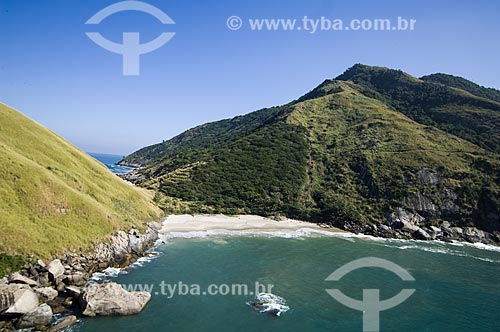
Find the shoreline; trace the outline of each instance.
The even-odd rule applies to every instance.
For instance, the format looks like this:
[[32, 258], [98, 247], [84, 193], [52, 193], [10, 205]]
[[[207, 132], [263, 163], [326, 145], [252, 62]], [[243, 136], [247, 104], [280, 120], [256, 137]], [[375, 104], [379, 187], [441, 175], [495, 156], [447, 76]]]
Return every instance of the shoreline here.
[[159, 244], [173, 238], [199, 238], [233, 236], [256, 236], [279, 237], [295, 237], [315, 235], [361, 238], [376, 241], [384, 240], [391, 241], [404, 241], [421, 243], [447, 244], [473, 247], [481, 250], [500, 251], [500, 245], [489, 243], [484, 243], [480, 241], [468, 241], [458, 238], [437, 237], [433, 239], [414, 238], [409, 234], [394, 233], [407, 236], [396, 237], [392, 232], [383, 232], [375, 231], [370, 227], [364, 232], [344, 230], [327, 224], [322, 224], [285, 218], [278, 220], [255, 215], [241, 215], [231, 216], [220, 214], [194, 214], [185, 215], [170, 215], [162, 220], [162, 227], [158, 230], [159, 238]]
[[46, 265], [42, 260], [25, 265], [20, 271], [14, 272], [0, 279], [0, 303], [3, 309], [0, 315], [0, 331], [15, 331], [26, 328], [45, 329], [51, 332], [55, 332], [79, 322], [78, 317], [84, 315], [82, 307], [82, 297], [86, 289], [92, 286], [95, 274], [104, 274], [110, 268], [122, 269], [132, 267], [146, 257], [155, 246], [161, 224], [156, 222], [149, 222], [141, 232], [134, 228], [126, 232], [122, 230], [115, 233], [91, 248], [63, 253]]
[[[239, 215], [235, 216], [199, 214], [201, 215], [169, 215], [158, 223], [152, 222], [147, 225], [147, 229], [143, 232], [132, 229], [127, 232], [119, 231], [97, 245], [92, 252], [68, 252], [46, 265], [42, 261], [27, 266], [17, 273], [16, 280], [12, 281], [5, 277], [0, 284], [21, 284], [36, 291], [40, 289], [54, 293], [54, 297], [50, 299], [39, 299], [50, 306], [54, 315], [60, 315], [50, 326], [57, 326], [63, 319], [72, 318], [71, 324], [77, 323], [77, 316], [81, 315], [78, 305], [80, 295], [85, 288], [91, 285], [92, 281], [100, 283], [93, 277], [99, 275], [104, 276], [110, 267], [119, 274], [124, 270], [137, 266], [156, 257], [150, 254], [155, 248], [173, 238], [205, 238], [210, 237], [247, 236], [282, 237], [291, 238], [309, 236], [328, 236], [344, 238], [357, 238], [375, 241], [404, 241], [421, 243], [446, 244], [474, 247], [483, 250], [500, 252], [500, 246], [478, 242], [459, 241], [461, 239], [428, 239], [402, 238], [376, 235], [369, 232], [353, 232], [328, 225], [290, 219], [273, 219], [255, 215]], [[18, 319], [13, 317], [12, 321], [0, 321], [0, 328], [13, 331]], [[54, 262], [59, 271], [54, 272]]]
[[255, 232], [297, 231], [303, 229], [309, 229], [315, 231], [319, 231], [337, 233], [348, 233], [345, 231], [337, 228], [319, 224], [291, 219], [276, 220], [256, 215], [240, 215], [234, 216], [220, 215], [203, 215], [170, 215], [163, 220], [162, 226], [159, 230], [159, 234], [164, 235], [171, 233], [204, 232], [215, 231], [226, 231]]

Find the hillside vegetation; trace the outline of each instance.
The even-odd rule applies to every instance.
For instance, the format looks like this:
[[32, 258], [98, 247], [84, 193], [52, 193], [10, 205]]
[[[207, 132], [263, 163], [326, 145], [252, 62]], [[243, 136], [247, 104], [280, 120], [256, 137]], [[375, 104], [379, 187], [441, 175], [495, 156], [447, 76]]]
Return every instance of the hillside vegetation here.
[[166, 197], [173, 197], [189, 205], [191, 211], [238, 213], [279, 214], [316, 221], [332, 222], [337, 225], [382, 223], [395, 208], [402, 208], [421, 214], [429, 225], [446, 220], [461, 226], [475, 226], [488, 230], [500, 230], [499, 176], [500, 126], [500, 103], [444, 83], [427, 82], [400, 71], [357, 64], [335, 79], [326, 81], [302, 97], [288, 104], [193, 128], [170, 140], [138, 151], [125, 158], [121, 163], [144, 165], [138, 183]]
[[151, 203], [152, 195], [146, 191], [129, 185], [109, 171], [105, 166], [52, 132], [18, 112], [0, 103], [0, 269], [7, 269], [9, 265], [19, 265], [20, 259], [13, 257], [18, 255], [24, 257], [28, 255], [45, 258], [71, 248], [85, 248], [116, 230], [133, 226], [140, 227], [146, 222], [158, 218], [158, 209]]

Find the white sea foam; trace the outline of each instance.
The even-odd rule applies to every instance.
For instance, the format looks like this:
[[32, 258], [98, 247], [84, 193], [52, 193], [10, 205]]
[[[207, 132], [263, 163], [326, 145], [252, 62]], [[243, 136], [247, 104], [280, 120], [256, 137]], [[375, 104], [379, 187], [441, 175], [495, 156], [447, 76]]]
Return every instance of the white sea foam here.
[[90, 279], [90, 283], [98, 283], [112, 279], [117, 277], [120, 275], [127, 274], [129, 269], [131, 269], [143, 266], [149, 262], [157, 258], [160, 254], [159, 252], [152, 250], [148, 251], [146, 256], [138, 258], [136, 261], [127, 267], [121, 268], [117, 268], [111, 267], [107, 268], [101, 272], [97, 272], [93, 273]]
[[90, 281], [93, 282], [99, 282], [115, 278], [120, 274], [124, 274], [128, 273], [122, 268], [116, 268], [111, 267], [107, 268], [101, 272], [96, 272], [92, 274]]
[[169, 232], [161, 235], [159, 243], [166, 242], [170, 239], [178, 238], [189, 239], [204, 239], [214, 237], [268, 237], [291, 238], [298, 239], [306, 237], [340, 237], [348, 239], [350, 237], [344, 235], [344, 233], [339, 233], [309, 228], [302, 228], [295, 230], [274, 230], [270, 231], [266, 230], [237, 230], [215, 229], [199, 231], [173, 232]]
[[146, 256], [141, 257], [137, 259], [134, 263], [129, 266], [128, 268], [132, 268], [141, 267], [155, 259], [160, 255], [160, 252], [159, 252], [152, 250], [147, 252]]
[[423, 244], [403, 245], [401, 246], [389, 244], [383, 246], [404, 250], [410, 249], [411, 250], [416, 250], [428, 252], [433, 253], [451, 255], [469, 258], [487, 262], [496, 263], [500, 263], [500, 260], [495, 260], [490, 258], [482, 257], [470, 254], [463, 251], [455, 250], [454, 249], [445, 247], [449, 243], [433, 241], [431, 242], [424, 242]]
[[[158, 243], [166, 242], [170, 239], [180, 238], [189, 239], [201, 239], [227, 237], [272, 237], [302, 239], [308, 237], [331, 237], [340, 238], [354, 243], [355, 239], [367, 240], [375, 242], [393, 244], [389, 246], [404, 250], [405, 249], [413, 249], [436, 253], [461, 255], [470, 257], [481, 260], [497, 262], [490, 259], [467, 254], [460, 251], [454, 251], [442, 246], [450, 246], [463, 247], [467, 246], [482, 250], [500, 252], [500, 247], [492, 245], [488, 245], [480, 243], [454, 242], [449, 243], [437, 240], [433, 241], [429, 241], [410, 239], [398, 239], [377, 237], [360, 233], [358, 234], [347, 232], [333, 232], [309, 228], [302, 228], [295, 230], [277, 230], [273, 231], [257, 230], [232, 230], [218, 229], [199, 231], [173, 232], [162, 234]], [[401, 244], [401, 246], [396, 245]]]
[[269, 313], [279, 317], [282, 313], [287, 312], [290, 308], [286, 304], [286, 300], [279, 296], [269, 293], [259, 293], [255, 298], [255, 302], [247, 302], [247, 304], [251, 306], [255, 309], [262, 313]]

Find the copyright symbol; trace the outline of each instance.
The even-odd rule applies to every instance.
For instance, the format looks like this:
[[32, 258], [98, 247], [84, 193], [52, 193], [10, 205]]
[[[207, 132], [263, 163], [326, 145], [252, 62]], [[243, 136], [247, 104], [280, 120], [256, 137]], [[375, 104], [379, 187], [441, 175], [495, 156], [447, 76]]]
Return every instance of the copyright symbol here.
[[238, 16], [232, 16], [228, 18], [226, 22], [228, 28], [232, 30], [237, 30], [241, 28], [243, 24], [243, 23], [242, 19]]

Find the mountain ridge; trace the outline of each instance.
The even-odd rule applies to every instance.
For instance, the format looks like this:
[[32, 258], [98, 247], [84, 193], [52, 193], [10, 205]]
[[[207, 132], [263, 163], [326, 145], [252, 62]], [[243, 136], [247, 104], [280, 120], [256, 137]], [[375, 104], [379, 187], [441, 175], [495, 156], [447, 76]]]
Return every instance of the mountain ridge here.
[[143, 166], [138, 184], [187, 203], [192, 211], [238, 213], [279, 214], [321, 222], [327, 221], [341, 227], [351, 224], [378, 224], [386, 222], [392, 212], [401, 208], [422, 215], [428, 225], [450, 220], [454, 225], [473, 226], [492, 231], [499, 230], [498, 154], [500, 146], [496, 140], [500, 134], [500, 103], [457, 88], [419, 79], [401, 71], [357, 64], [333, 80], [326, 80], [317, 87], [296, 100], [284, 105], [197, 127], [166, 142], [142, 149], [124, 159], [123, 163], [140, 162]]

